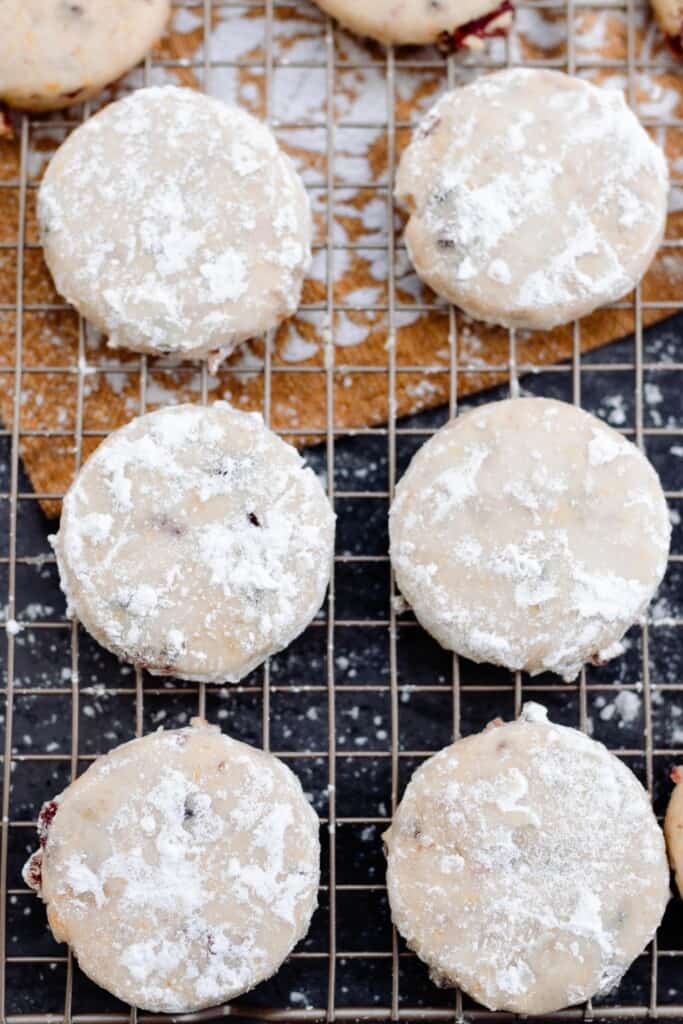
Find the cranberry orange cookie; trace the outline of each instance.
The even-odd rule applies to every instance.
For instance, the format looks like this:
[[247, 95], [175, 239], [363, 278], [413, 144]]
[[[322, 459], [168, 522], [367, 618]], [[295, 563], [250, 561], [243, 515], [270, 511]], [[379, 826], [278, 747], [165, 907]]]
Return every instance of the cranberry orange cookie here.
[[170, 0], [118, 0], [114, 3], [109, 0], [4, 0], [0, 5], [0, 97], [11, 105], [37, 111], [63, 108], [93, 96], [140, 61], [161, 35], [170, 13]]
[[126, 1002], [156, 1012], [187, 1012], [233, 999], [272, 975], [307, 930], [316, 904], [319, 875], [318, 820], [293, 773], [273, 756], [229, 738], [197, 719], [191, 727], [169, 732], [159, 731], [123, 745], [98, 760], [60, 795], [43, 807], [39, 820], [40, 849], [24, 867], [25, 880], [43, 898], [54, 937], [71, 945], [82, 969], [92, 980]]
[[639, 124], [620, 91], [600, 88], [557, 71], [520, 69], [502, 70], [443, 95], [422, 122], [400, 163], [395, 194], [410, 214], [404, 238], [418, 274], [432, 289], [474, 317], [503, 326], [547, 329], [584, 315], [630, 291], [646, 271], [663, 236], [667, 206], [668, 174], [664, 155]]
[[387, 882], [393, 920], [410, 947], [428, 964], [436, 984], [460, 986], [479, 1002], [492, 1009], [527, 1014], [545, 1014], [611, 990], [652, 937], [662, 917], [669, 895], [669, 876], [663, 839], [646, 793], [632, 772], [602, 745], [573, 729], [549, 723], [543, 707], [527, 704], [519, 721], [495, 726], [451, 745], [426, 761], [412, 777], [385, 839], [388, 863]]
[[390, 516], [391, 556], [398, 586], [423, 626], [445, 647], [478, 662], [489, 662], [534, 673], [550, 670], [572, 680], [587, 659], [605, 660], [621, 652], [618, 641], [645, 610], [665, 571], [671, 528], [665, 499], [655, 471], [638, 449], [617, 432], [573, 405], [534, 397], [487, 404], [450, 421], [418, 451], [398, 485]]
[[267, 127], [242, 110], [189, 89], [153, 86], [109, 106], [74, 131], [52, 158], [38, 193], [38, 214], [46, 259], [59, 291], [109, 337], [109, 345], [153, 354], [169, 353], [188, 358], [209, 358], [215, 365], [241, 341], [270, 329], [297, 310], [304, 275], [310, 263], [311, 220], [307, 197], [299, 176]]
[[322, 601], [329, 577], [334, 541], [334, 516], [322, 486], [295, 449], [266, 428], [259, 414], [237, 412], [221, 401], [208, 408], [182, 404], [139, 417], [109, 436], [86, 462], [65, 498], [59, 532], [53, 539], [62, 584], [71, 611], [104, 647], [151, 672], [204, 681], [237, 681], [267, 657], [288, 645], [312, 620]]
[[675, 874], [676, 882], [679, 892], [683, 893], [683, 784], [683, 771], [680, 766], [672, 770], [671, 777], [675, 785], [668, 804], [664, 825], [664, 829], [670, 862]]
[[421, 0], [378, 0], [373, 3], [365, 3], [360, 0], [315, 0], [320, 7], [354, 32], [390, 44], [437, 44], [448, 50], [465, 47], [480, 48], [487, 37], [505, 35], [512, 22], [513, 6], [510, 0]]

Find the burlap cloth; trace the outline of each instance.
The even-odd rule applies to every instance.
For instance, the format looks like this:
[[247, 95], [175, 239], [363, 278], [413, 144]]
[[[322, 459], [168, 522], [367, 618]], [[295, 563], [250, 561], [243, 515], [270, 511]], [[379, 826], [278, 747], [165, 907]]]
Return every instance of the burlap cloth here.
[[[315, 8], [302, 3], [275, 9], [270, 35], [274, 64], [270, 109], [280, 138], [311, 186], [318, 249], [299, 315], [279, 329], [271, 354], [270, 422], [297, 444], [323, 439], [326, 425], [325, 339], [332, 339], [334, 355], [333, 420], [338, 431], [381, 424], [389, 415], [388, 183], [387, 91], [383, 48], [336, 31], [333, 79], [336, 130], [334, 140], [333, 246], [327, 249], [327, 94], [325, 21]], [[49, 157], [64, 136], [60, 114], [31, 120], [23, 288], [23, 338], [21, 418], [21, 457], [38, 494], [62, 495], [73, 478], [80, 375], [83, 384], [82, 431], [110, 431], [141, 411], [140, 357], [108, 351], [102, 340], [87, 335], [80, 364], [78, 319], [72, 311], [31, 308], [60, 302], [40, 253], [35, 215], [35, 189]], [[416, 279], [400, 244], [395, 256], [395, 305], [396, 415], [401, 416], [445, 402], [449, 392], [449, 311]], [[266, 115], [265, 51], [268, 23], [263, 7], [216, 8], [211, 19], [209, 92], [242, 104], [261, 117]], [[638, 112], [668, 154], [674, 183], [683, 158], [681, 129], [649, 123], [683, 117], [683, 80], [644, 7], [636, 10], [636, 58], [649, 66], [635, 75]], [[627, 35], [625, 10], [574, 11], [575, 52], [578, 71], [611, 85], [626, 85]], [[445, 85], [446, 63], [435, 50], [399, 50], [394, 90], [397, 156], [410, 137], [410, 125]], [[487, 327], [456, 314], [458, 391], [462, 396], [506, 380], [509, 351], [508, 332]], [[176, 10], [168, 34], [154, 53], [149, 82], [174, 81], [201, 87], [204, 53], [201, 7]], [[0, 304], [16, 304], [20, 161], [17, 138], [0, 141], [0, 179], [12, 185], [0, 190], [0, 241], [11, 245], [0, 249]], [[568, 59], [566, 11], [528, 8], [518, 12], [510, 50], [514, 61]], [[208, 384], [209, 398], [223, 397], [245, 409], [264, 408], [264, 343], [257, 341], [242, 347]], [[146, 406], [200, 398], [201, 376], [198, 367], [147, 361]], [[567, 327], [548, 333], [517, 333], [516, 352], [520, 371], [567, 359], [572, 354], [573, 328]], [[683, 265], [679, 249], [662, 247], [642, 286], [642, 299], [655, 303], [683, 299]], [[580, 345], [584, 353], [635, 329], [635, 309], [600, 310], [580, 323]], [[17, 313], [0, 310], [0, 369], [14, 367]], [[0, 374], [0, 410], [7, 426], [12, 422], [14, 374]], [[667, 239], [678, 239], [683, 224], [679, 191], [673, 187]], [[141, 69], [102, 97], [101, 103], [144, 81]], [[649, 308], [643, 311], [644, 325], [665, 318], [671, 310]], [[607, 70], [581, 69], [595, 57], [619, 62]], [[455, 60], [456, 80], [464, 80], [474, 72], [460, 56]], [[495, 60], [505, 61], [504, 43], [496, 40], [486, 54]], [[328, 322], [327, 268], [333, 281], [333, 318]], [[60, 501], [47, 498], [41, 502], [47, 515], [58, 515]], [[84, 436], [82, 451], [87, 456], [100, 438]], [[52, 436], [29, 436], [33, 431], [50, 431]], [[368, 69], [346, 66], [375, 61]], [[430, 373], [401, 368], [426, 366]], [[400, 241], [400, 215], [393, 214]], [[288, 67], [285, 61], [315, 66]], [[67, 115], [77, 121], [79, 109]]]

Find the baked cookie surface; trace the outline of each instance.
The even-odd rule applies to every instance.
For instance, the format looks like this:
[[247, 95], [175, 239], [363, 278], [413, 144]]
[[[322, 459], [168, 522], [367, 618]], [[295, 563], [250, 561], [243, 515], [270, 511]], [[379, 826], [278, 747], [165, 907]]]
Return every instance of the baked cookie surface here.
[[49, 923], [57, 941], [69, 943], [82, 969], [92, 980], [129, 1004], [157, 1012], [186, 1012], [232, 999], [273, 974], [307, 930], [316, 903], [319, 872], [318, 820], [293, 773], [272, 755], [234, 740], [198, 719], [189, 728], [156, 732], [123, 745], [101, 757], [60, 795], [44, 805], [39, 821], [41, 848], [27, 863], [23, 876], [46, 903]]
[[549, 399], [523, 398], [486, 404], [448, 422], [417, 452], [397, 487], [390, 513], [391, 558], [398, 586], [424, 628], [445, 647], [478, 662], [489, 662], [534, 673], [551, 670], [571, 681], [586, 660], [604, 661], [620, 652], [619, 640], [646, 608], [665, 572], [671, 531], [668, 510], [656, 472], [640, 451], [615, 430], [575, 406]]
[[471, 997], [491, 1009], [542, 1015], [610, 991], [652, 937], [661, 920], [670, 893], [663, 838], [645, 791], [633, 773], [603, 746], [578, 731], [548, 722], [544, 708], [528, 703], [517, 722], [492, 725], [482, 733], [462, 739], [427, 760], [412, 776], [385, 838], [388, 864], [387, 884], [394, 923], [416, 954], [427, 963], [436, 984], [460, 985]]
[[171, 7], [168, 0], [13, 0], [4, 0], [0, 5], [0, 98], [13, 106], [37, 111], [63, 108], [92, 97], [108, 84], [118, 78], [141, 60], [161, 35], [168, 20]]
[[510, 0], [417, 0], [378, 0], [370, 4], [355, 0], [316, 0], [317, 5], [334, 17], [344, 26], [359, 34], [385, 43], [408, 44], [423, 44], [438, 43], [445, 49], [458, 49], [462, 47], [479, 48], [487, 37], [505, 34], [512, 23], [513, 9]]
[[138, 418], [111, 434], [87, 460], [65, 498], [59, 532], [52, 540], [69, 609], [99, 642], [120, 657], [154, 673], [204, 681], [237, 681], [272, 654], [288, 645], [309, 624], [321, 605], [329, 577], [334, 545], [334, 515], [321, 484], [296, 450], [267, 429], [258, 414], [239, 412], [221, 401], [209, 407], [186, 405], [167, 407]]
[[311, 221], [309, 204], [301, 179], [267, 126], [237, 107], [190, 89], [167, 86], [142, 89], [109, 106], [74, 131], [56, 152], [45, 173], [38, 195], [38, 215], [46, 260], [59, 292], [108, 337], [108, 345], [151, 354], [170, 354], [189, 359], [208, 359], [214, 367], [241, 342], [275, 327], [298, 308], [303, 279], [311, 261]]
[[627, 107], [623, 94], [556, 71], [516, 68], [493, 73], [445, 94], [422, 121], [400, 162], [395, 194], [409, 215], [404, 237], [418, 276], [436, 292], [476, 318], [507, 327], [546, 329], [577, 319], [629, 292], [645, 273], [663, 237], [667, 207], [668, 173], [664, 156]]
[[683, 787], [681, 783], [683, 779], [683, 772], [680, 766], [673, 769], [671, 776], [675, 785], [668, 804], [664, 824], [664, 831], [670, 863], [675, 875], [676, 884], [680, 894], [683, 889]]

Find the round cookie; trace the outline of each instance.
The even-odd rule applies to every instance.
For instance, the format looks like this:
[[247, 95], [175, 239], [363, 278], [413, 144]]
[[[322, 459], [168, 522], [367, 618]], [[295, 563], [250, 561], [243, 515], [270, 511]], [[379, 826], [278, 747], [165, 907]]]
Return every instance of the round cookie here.
[[297, 309], [304, 275], [310, 264], [311, 220], [308, 200], [301, 179], [267, 127], [241, 109], [189, 89], [170, 87], [145, 88], [111, 105], [74, 131], [52, 157], [38, 194], [38, 215], [46, 261], [59, 291], [108, 338], [109, 345], [146, 353], [209, 359], [213, 368], [240, 342], [273, 328]]
[[639, 124], [620, 91], [600, 88], [557, 71], [518, 68], [500, 71], [445, 94], [425, 117], [400, 162], [395, 196], [410, 214], [404, 237], [417, 273], [434, 291], [476, 318], [507, 327], [547, 329], [583, 316], [631, 291], [646, 271], [663, 237], [667, 206], [668, 174], [664, 155]]
[[571, 405], [549, 399], [525, 398], [489, 403], [450, 421], [418, 451], [397, 487], [390, 515], [391, 557], [398, 586], [424, 628], [445, 647], [478, 662], [489, 662], [535, 674], [548, 669], [571, 681], [587, 659], [604, 661], [621, 652], [618, 640], [644, 612], [665, 571], [670, 537], [669, 514], [657, 474], [634, 444], [591, 415]]
[[69, 943], [83, 971], [96, 983], [127, 1003], [156, 1012], [187, 1012], [231, 1000], [272, 975], [307, 930], [316, 905], [319, 876], [318, 820], [294, 774], [274, 756], [224, 736], [219, 729], [196, 719], [189, 728], [151, 734], [118, 747], [97, 761], [62, 793], [44, 805], [39, 819], [40, 850], [25, 864], [24, 879], [46, 902], [49, 923], [56, 941]]
[[222, 401], [208, 407], [185, 405], [164, 408], [137, 418], [110, 435], [87, 460], [64, 500], [59, 532], [52, 540], [69, 609], [104, 647], [152, 673], [210, 682], [237, 681], [272, 654], [288, 645], [310, 623], [321, 605], [330, 574], [334, 542], [334, 515], [320, 482], [295, 449], [266, 428], [259, 414], [238, 412]]
[[671, 771], [671, 777], [675, 785], [668, 804], [664, 824], [664, 830], [670, 863], [675, 874], [676, 884], [680, 894], [683, 890], [683, 787], [680, 783], [683, 779], [683, 772], [679, 766]]
[[505, 34], [512, 23], [513, 7], [509, 0], [440, 0], [436, 3], [419, 0], [376, 0], [371, 5], [360, 0], [316, 0], [318, 6], [352, 31], [388, 44], [426, 44], [437, 43], [445, 49], [454, 50], [464, 47], [479, 49], [484, 39]]
[[547, 722], [545, 708], [528, 703], [519, 721], [495, 726], [457, 742], [430, 758], [414, 773], [385, 838], [388, 864], [387, 882], [393, 920], [410, 947], [427, 963], [436, 984], [461, 986], [470, 996], [491, 1009], [526, 1014], [545, 1014], [611, 990], [652, 937], [662, 917], [669, 895], [669, 878], [663, 839], [646, 793], [632, 772], [603, 746], [578, 731]]
[[140, 61], [162, 34], [170, 13], [169, 0], [68, 0], [4, 0], [0, 5], [0, 98], [13, 106], [38, 111], [63, 108], [90, 98]]

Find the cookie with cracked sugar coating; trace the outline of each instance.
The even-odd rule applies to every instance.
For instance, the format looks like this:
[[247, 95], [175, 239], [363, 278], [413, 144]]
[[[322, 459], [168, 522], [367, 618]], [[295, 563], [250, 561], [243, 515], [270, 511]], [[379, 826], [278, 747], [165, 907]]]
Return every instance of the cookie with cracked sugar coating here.
[[449, 421], [418, 451], [398, 485], [390, 514], [391, 557], [398, 586], [420, 622], [443, 646], [477, 662], [489, 662], [534, 674], [550, 670], [571, 681], [587, 660], [605, 661], [621, 652], [620, 639], [645, 611], [666, 570], [671, 530], [667, 506], [657, 474], [639, 449], [611, 427], [575, 406], [546, 398], [521, 398], [486, 404]]
[[512, 22], [513, 6], [509, 0], [420, 0], [376, 0], [371, 5], [358, 0], [316, 0], [317, 5], [352, 31], [388, 44], [427, 44], [436, 43], [446, 50], [456, 50], [461, 48], [480, 49], [488, 37], [505, 35]]
[[83, 971], [95, 982], [129, 1004], [156, 1012], [187, 1012], [233, 999], [272, 975], [307, 930], [316, 905], [319, 876], [318, 820], [294, 774], [273, 755], [226, 737], [215, 727], [195, 719], [189, 727], [173, 731], [158, 731], [115, 748], [97, 761], [61, 794], [43, 806], [38, 825], [40, 848], [25, 865], [24, 878], [46, 903], [49, 923], [56, 941], [69, 943]]
[[208, 359], [212, 369], [241, 342], [275, 327], [297, 310], [304, 276], [311, 262], [311, 219], [308, 199], [298, 173], [267, 126], [239, 108], [190, 89], [169, 86], [144, 88], [109, 106], [75, 130], [53, 155], [38, 192], [38, 215], [45, 258], [59, 292], [108, 337], [108, 345], [151, 354], [168, 354], [189, 359]]
[[4, 0], [0, 5], [0, 98], [12, 106], [37, 111], [60, 109], [88, 99], [129, 70], [143, 58], [162, 34], [171, 10], [170, 0], [36, 0]]
[[627, 106], [622, 91], [599, 87], [558, 71], [516, 68], [497, 72], [446, 93], [424, 118], [400, 162], [395, 195], [410, 214], [404, 237], [418, 276], [436, 292], [476, 318], [507, 327], [548, 329], [581, 317], [629, 292], [645, 273], [663, 237], [667, 209], [668, 173], [664, 156]]
[[385, 839], [388, 865], [387, 884], [394, 923], [409, 945], [428, 966], [436, 984], [459, 986], [487, 1008], [525, 1014], [545, 1014], [610, 991], [655, 934], [669, 897], [669, 877], [663, 838], [645, 790], [632, 772], [606, 748], [579, 731], [549, 722], [544, 707], [527, 703], [518, 722], [491, 725], [486, 731], [458, 741], [427, 760], [412, 776]]
[[69, 610], [102, 645], [123, 659], [157, 674], [208, 682], [237, 681], [300, 634], [319, 610], [329, 578], [334, 546], [334, 514], [320, 482], [295, 449], [266, 428], [260, 414], [236, 411], [222, 401], [208, 407], [189, 405], [172, 406], [141, 416], [111, 434], [88, 458], [65, 498], [59, 531], [52, 541]]

